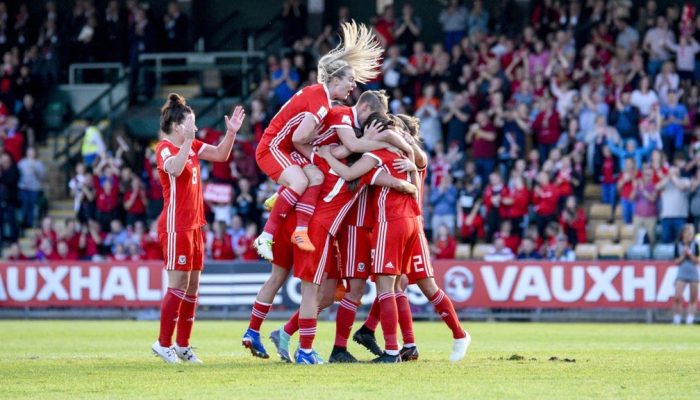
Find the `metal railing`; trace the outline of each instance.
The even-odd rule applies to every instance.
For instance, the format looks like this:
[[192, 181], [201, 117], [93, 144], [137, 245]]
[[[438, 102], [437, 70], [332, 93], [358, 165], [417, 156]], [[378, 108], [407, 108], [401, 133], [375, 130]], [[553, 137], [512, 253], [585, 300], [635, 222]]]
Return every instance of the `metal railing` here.
[[[162, 86], [163, 74], [170, 72], [197, 72], [215, 68], [220, 71], [240, 71], [244, 73], [243, 84], [243, 89], [247, 87], [246, 73], [255, 59], [264, 59], [266, 55], [264, 51], [233, 51], [229, 52], [208, 52], [202, 53], [196, 52], [174, 53], [149, 53], [140, 55], [139, 60], [141, 64], [139, 80], [143, 80], [147, 69], [152, 69], [155, 75], [155, 93], [159, 92]], [[231, 60], [239, 60], [239, 62], [231, 62]]]
[[[72, 85], [82, 83], [83, 73], [84, 71], [93, 70], [116, 70], [117, 74], [117, 77], [122, 77], [125, 73], [125, 67], [120, 63], [77, 63], [69, 65], [69, 84]], [[111, 79], [102, 83], [105, 83], [112, 80]]]

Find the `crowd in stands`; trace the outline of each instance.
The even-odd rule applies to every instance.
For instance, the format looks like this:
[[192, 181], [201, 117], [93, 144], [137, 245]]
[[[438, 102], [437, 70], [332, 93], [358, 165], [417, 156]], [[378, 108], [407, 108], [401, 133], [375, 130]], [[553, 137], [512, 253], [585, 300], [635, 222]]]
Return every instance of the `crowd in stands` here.
[[[587, 230], [589, 219], [584, 206], [586, 185], [601, 185], [601, 202], [621, 209], [623, 223], [636, 226], [639, 243], [673, 243], [685, 222], [700, 223], [700, 130], [697, 126], [700, 70], [700, 19], [690, 5], [674, 4], [662, 10], [655, 1], [600, 0], [532, 1], [526, 26], [520, 31], [489, 14], [483, 1], [450, 1], [438, 16], [416, 15], [409, 2], [397, 9], [390, 5], [370, 22], [386, 51], [380, 76], [363, 89], [385, 89], [390, 96], [390, 112], [415, 114], [420, 120], [424, 145], [430, 154], [429, 173], [424, 200], [425, 219], [435, 258], [454, 258], [459, 243], [493, 243], [488, 260], [532, 259], [573, 260], [575, 245], [592, 241]], [[304, 31], [307, 14], [301, 1], [286, 0], [282, 19], [287, 47], [282, 52], [268, 55], [267, 78], [256, 84], [246, 124], [228, 161], [211, 165], [202, 172], [207, 183], [230, 185], [233, 190], [229, 201], [208, 201], [207, 256], [214, 259], [256, 259], [250, 244], [265, 218], [262, 201], [276, 191], [276, 184], [260, 174], [254, 160], [254, 147], [274, 113], [300, 88], [316, 82], [315, 60], [337, 44], [337, 24], [352, 18], [347, 7], [341, 7], [338, 16], [315, 38]], [[75, 201], [76, 216], [62, 238], [53, 233], [50, 220], [43, 220], [37, 257], [159, 258], [153, 222], [163, 204], [152, 152], [146, 151], [143, 170], [135, 171], [121, 159], [128, 147], [120, 142], [112, 155], [100, 141], [98, 127], [91, 127], [98, 151], [85, 153], [84, 163], [78, 165], [70, 184]], [[424, 43], [423, 20], [435, 17], [443, 29], [443, 39], [435, 43]], [[201, 140], [215, 144], [223, 132], [203, 128], [198, 133]], [[17, 171], [1, 175], [40, 173], [27, 163]], [[18, 159], [5, 162], [7, 150], [0, 163], [3, 171], [15, 169]], [[129, 26], [138, 19], [129, 7]]]

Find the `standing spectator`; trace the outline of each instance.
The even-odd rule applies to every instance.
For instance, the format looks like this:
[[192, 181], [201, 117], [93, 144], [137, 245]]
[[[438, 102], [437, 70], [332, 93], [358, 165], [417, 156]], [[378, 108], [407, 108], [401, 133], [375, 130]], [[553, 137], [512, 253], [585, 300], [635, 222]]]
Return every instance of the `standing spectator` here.
[[442, 10], [439, 16], [439, 21], [442, 26], [444, 37], [444, 46], [447, 51], [451, 51], [452, 47], [459, 44], [466, 33], [469, 14], [467, 8], [463, 5], [460, 4], [460, 0], [450, 0], [447, 8]]
[[473, 245], [476, 243], [478, 238], [484, 238], [484, 220], [479, 212], [481, 204], [479, 185], [474, 179], [464, 179], [464, 187], [460, 191], [458, 200], [457, 217], [457, 223], [460, 228], [460, 233], [461, 241]]
[[565, 206], [560, 214], [559, 222], [562, 227], [564, 233], [573, 247], [580, 243], [586, 243], [587, 239], [586, 225], [587, 221], [585, 210], [579, 206], [575, 197], [573, 196], [566, 197]]
[[395, 29], [393, 33], [396, 44], [398, 44], [406, 55], [412, 51], [414, 44], [418, 39], [421, 33], [422, 27], [422, 22], [421, 18], [415, 15], [413, 5], [410, 3], [405, 3], [402, 8], [402, 13], [401, 17], [397, 18], [395, 25]]
[[253, 243], [258, 234], [258, 230], [257, 226], [253, 221], [246, 226], [244, 234], [239, 236], [237, 239], [234, 239], [234, 247], [237, 258], [246, 261], [253, 261], [260, 259], [254, 247]]
[[486, 182], [489, 175], [494, 169], [498, 149], [497, 140], [498, 139], [496, 130], [494, 126], [488, 118], [486, 111], [481, 110], [476, 114], [476, 123], [472, 124], [466, 136], [466, 142], [472, 146], [472, 156], [476, 165], [477, 173], [480, 177], [482, 182]]
[[518, 252], [517, 257], [518, 260], [537, 260], [542, 258], [542, 255], [536, 250], [535, 245], [535, 241], [529, 236], [524, 237]]
[[292, 67], [291, 60], [287, 57], [282, 59], [281, 68], [273, 72], [271, 76], [272, 86], [274, 89], [275, 97], [278, 107], [280, 107], [288, 101], [295, 93], [300, 81], [299, 73]]
[[407, 58], [402, 56], [399, 47], [395, 45], [389, 47], [386, 53], [386, 57], [383, 62], [382, 66], [383, 84], [387, 89], [406, 88], [408, 83], [408, 77], [416, 73], [416, 71]]
[[643, 76], [640, 81], [639, 88], [633, 91], [629, 102], [638, 109], [641, 115], [645, 117], [650, 114], [652, 106], [660, 101], [656, 92], [651, 89], [650, 80], [648, 76]]
[[110, 179], [105, 179], [101, 184], [97, 185], [96, 192], [96, 217], [99, 222], [101, 231], [108, 231], [110, 226], [111, 221], [118, 217], [119, 198], [118, 183], [115, 185], [116, 180]]
[[82, 140], [81, 151], [83, 162], [86, 167], [92, 167], [98, 156], [105, 154], [106, 150], [106, 147], [99, 128], [93, 124], [86, 127], [85, 133]]
[[669, 168], [669, 173], [659, 181], [656, 187], [660, 192], [661, 204], [660, 216], [662, 229], [662, 237], [661, 239], [663, 243], [672, 243], [674, 238], [678, 237], [680, 232], [688, 217], [689, 211], [689, 207], [688, 192], [690, 188], [690, 183], [689, 179], [682, 177], [678, 166], [675, 165]]
[[681, 81], [692, 82], [695, 76], [696, 63], [696, 56], [700, 51], [700, 45], [693, 37], [688, 34], [682, 34], [678, 44], [672, 43], [670, 40], [665, 43], [676, 55], [676, 68]]
[[509, 189], [508, 193], [503, 199], [503, 203], [506, 207], [506, 215], [512, 226], [514, 233], [520, 237], [522, 234], [522, 230], [525, 218], [528, 215], [531, 195], [529, 190], [525, 183], [524, 177], [520, 175], [514, 175], [511, 179], [512, 185]]
[[540, 154], [540, 159], [545, 160], [547, 157], [551, 149], [555, 147], [561, 133], [559, 114], [554, 109], [554, 102], [550, 97], [545, 100], [545, 107], [536, 117], [532, 124], [532, 131], [534, 135], [538, 150]]
[[87, 174], [86, 171], [85, 166], [82, 162], [78, 162], [75, 167], [75, 175], [71, 179], [68, 184], [69, 189], [72, 196], [74, 200], [74, 204], [73, 209], [77, 216], [79, 211], [81, 207], [81, 203], [83, 199], [83, 187], [87, 179], [92, 179], [92, 176]]
[[623, 141], [630, 139], [634, 139], [639, 141], [639, 127], [640, 115], [638, 109], [631, 104], [631, 94], [626, 91], [617, 96], [615, 102], [615, 108], [612, 112], [610, 117], [611, 123], [614, 125]]
[[668, 159], [673, 159], [677, 151], [682, 149], [684, 141], [684, 129], [689, 123], [688, 111], [685, 105], [679, 102], [679, 94], [675, 91], [669, 91], [667, 95], [668, 97], [668, 102], [662, 105], [660, 111], [662, 118], [662, 131], [663, 149], [666, 154]]
[[[2, 243], [4, 239], [9, 239], [10, 244], [18, 240], [19, 231], [17, 221], [16, 210], [19, 205], [18, 200], [18, 184], [20, 177], [19, 170], [8, 153], [0, 153], [0, 247], [2, 247]], [[9, 229], [9, 236], [5, 237], [5, 229], [6, 225]]]
[[252, 191], [251, 184], [247, 179], [243, 178], [238, 181], [239, 192], [235, 200], [235, 206], [237, 214], [242, 217], [243, 221], [247, 223], [257, 221], [258, 217], [258, 210], [256, 206], [254, 194]]
[[512, 232], [513, 228], [511, 223], [509, 220], [505, 220], [501, 223], [500, 230], [496, 234], [499, 238], [503, 239], [505, 246], [511, 249], [514, 254], [517, 252], [521, 242], [521, 238], [520, 235], [517, 235]]
[[654, 86], [654, 88], [662, 104], [664, 103], [668, 103], [668, 93], [672, 91], [676, 91], [679, 89], [680, 79], [677, 73], [675, 73], [673, 63], [668, 61], [663, 64], [662, 69], [660, 74], [656, 75]]
[[456, 240], [450, 231], [447, 225], [441, 224], [438, 228], [434, 240], [430, 247], [435, 259], [455, 259], [456, 251], [457, 244]]
[[536, 222], [539, 235], [543, 237], [547, 226], [550, 222], [556, 222], [557, 218], [556, 214], [559, 198], [559, 194], [556, 186], [550, 182], [550, 178], [547, 172], [541, 171], [537, 177], [537, 183], [534, 189], [533, 202], [535, 213], [537, 217]]
[[642, 170], [641, 176], [635, 182], [632, 198], [634, 199], [634, 215], [633, 219], [634, 229], [638, 236], [643, 236], [644, 232], [652, 246], [656, 243], [657, 211], [657, 196], [656, 186], [653, 181], [653, 171], [649, 165], [645, 165]]
[[639, 34], [637, 30], [631, 26], [630, 21], [625, 18], [617, 18], [615, 22], [618, 32], [616, 40], [616, 47], [624, 49], [625, 51], [629, 51], [633, 50], [637, 48], [639, 43]]
[[394, 44], [394, 33], [395, 29], [394, 8], [393, 4], [387, 4], [384, 8], [382, 15], [378, 17], [374, 23], [374, 29], [377, 35], [377, 39], [382, 46], [382, 47], [387, 48]]
[[126, 222], [127, 226], [132, 227], [137, 221], [146, 222], [146, 208], [148, 201], [146, 191], [140, 178], [133, 176], [130, 182], [131, 186], [129, 190], [127, 190], [124, 196], [124, 208], [126, 212]]
[[36, 211], [36, 207], [42, 194], [43, 187], [42, 180], [44, 179], [45, 169], [42, 161], [37, 159], [35, 149], [31, 147], [27, 149], [26, 157], [19, 162], [18, 165], [20, 176], [18, 184], [20, 199], [22, 206], [22, 219], [24, 227], [34, 227], [34, 215]]
[[634, 185], [637, 175], [637, 168], [633, 159], [627, 158], [624, 163], [624, 168], [617, 182], [617, 190], [620, 195], [620, 204], [622, 211], [623, 222], [630, 225], [633, 221], [634, 209]]
[[471, 10], [468, 14], [467, 19], [467, 32], [470, 38], [480, 37], [477, 34], [486, 34], [488, 31], [489, 16], [488, 12], [484, 9], [482, 0], [475, 0]]
[[420, 119], [421, 132], [425, 147], [429, 151], [433, 150], [438, 142], [442, 140], [442, 129], [439, 117], [440, 101], [436, 94], [436, 90], [435, 85], [431, 83], [424, 86], [422, 94], [416, 102], [416, 107], [415, 116]]
[[618, 166], [608, 145], [602, 145], [602, 165], [600, 171], [602, 174], [601, 178], [602, 194], [602, 203], [607, 204], [614, 205], [616, 198], [616, 186], [618, 170]]
[[684, 224], [675, 244], [674, 253], [675, 258], [674, 263], [678, 265], [678, 273], [675, 282], [675, 293], [673, 301], [673, 324], [678, 325], [681, 323], [682, 315], [683, 293], [687, 284], [690, 292], [690, 300], [688, 304], [686, 319], [686, 325], [693, 325], [698, 295], [698, 281], [700, 280], [697, 268], [699, 261], [699, 257], [698, 245], [695, 239], [695, 231], [692, 224]]
[[648, 30], [645, 34], [642, 47], [644, 51], [648, 54], [649, 58], [647, 65], [647, 73], [651, 76], [655, 76], [660, 70], [664, 62], [670, 59], [670, 55], [666, 45], [669, 41], [671, 42], [675, 41], [675, 34], [668, 27], [668, 22], [664, 16], [658, 16], [656, 22], [656, 27]]
[[484, 261], [492, 262], [496, 262], [509, 261], [515, 259], [515, 257], [511, 249], [505, 246], [504, 240], [500, 237], [496, 237], [493, 242], [493, 246], [489, 252], [484, 256]]
[[152, 97], [153, 85], [152, 73], [144, 73], [144, 80], [141, 87], [139, 81], [141, 64], [139, 58], [141, 54], [152, 52], [155, 48], [155, 31], [147, 17], [146, 11], [139, 6], [133, 7], [133, 21], [130, 26], [128, 34], [130, 75], [129, 88], [130, 99], [133, 104], [136, 101], [140, 92], [148, 98]]
[[452, 182], [451, 175], [446, 175], [440, 182], [438, 188], [430, 191], [430, 196], [429, 201], [433, 212], [431, 224], [432, 228], [432, 232], [436, 235], [440, 226], [445, 224], [451, 236], [454, 232], [456, 215], [455, 214], [457, 206], [458, 192]]
[[498, 172], [494, 172], [489, 175], [489, 182], [484, 191], [484, 204], [486, 208], [487, 241], [491, 241], [494, 235], [500, 228], [502, 220], [506, 218], [509, 207], [503, 204], [503, 200], [508, 197], [508, 187], [503, 184], [502, 178]]
[[126, 62], [126, 55], [125, 46], [127, 38], [125, 29], [127, 26], [121, 11], [117, 0], [110, 0], [105, 11], [103, 24], [104, 26], [104, 36], [103, 58], [105, 61]]
[[171, 52], [184, 52], [189, 50], [189, 21], [187, 15], [186, 15], [180, 11], [179, 4], [175, 1], [171, 1], [168, 5], [168, 10], [164, 18], [164, 25], [166, 36], [165, 50]]

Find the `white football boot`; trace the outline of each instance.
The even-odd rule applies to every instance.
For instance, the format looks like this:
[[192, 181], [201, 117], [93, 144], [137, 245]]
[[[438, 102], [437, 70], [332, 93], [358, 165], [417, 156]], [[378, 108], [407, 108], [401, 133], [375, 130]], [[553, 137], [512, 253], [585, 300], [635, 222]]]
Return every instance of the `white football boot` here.
[[453, 345], [452, 352], [450, 356], [450, 361], [455, 362], [462, 360], [465, 356], [467, 352], [469, 346], [471, 342], [471, 337], [469, 333], [465, 331], [466, 337], [458, 339], [454, 339]]
[[180, 363], [180, 359], [177, 356], [173, 347], [165, 347], [161, 346], [157, 340], [152, 346], [152, 351], [155, 355], [159, 357], [164, 361], [169, 364], [175, 364]]
[[191, 346], [186, 347], [182, 347], [175, 345], [174, 348], [176, 354], [179, 359], [186, 363], [203, 364], [203, 363], [193, 352]]

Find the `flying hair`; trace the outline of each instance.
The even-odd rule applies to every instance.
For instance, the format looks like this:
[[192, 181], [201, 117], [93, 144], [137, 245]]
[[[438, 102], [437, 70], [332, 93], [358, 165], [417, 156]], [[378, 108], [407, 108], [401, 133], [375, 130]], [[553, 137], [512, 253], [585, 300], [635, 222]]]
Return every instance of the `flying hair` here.
[[367, 83], [379, 74], [380, 60], [383, 50], [370, 29], [364, 24], [358, 24], [354, 21], [342, 23], [342, 43], [321, 58], [318, 64], [318, 83], [327, 84], [333, 76], [343, 77], [343, 69], [353, 68], [356, 82]]

